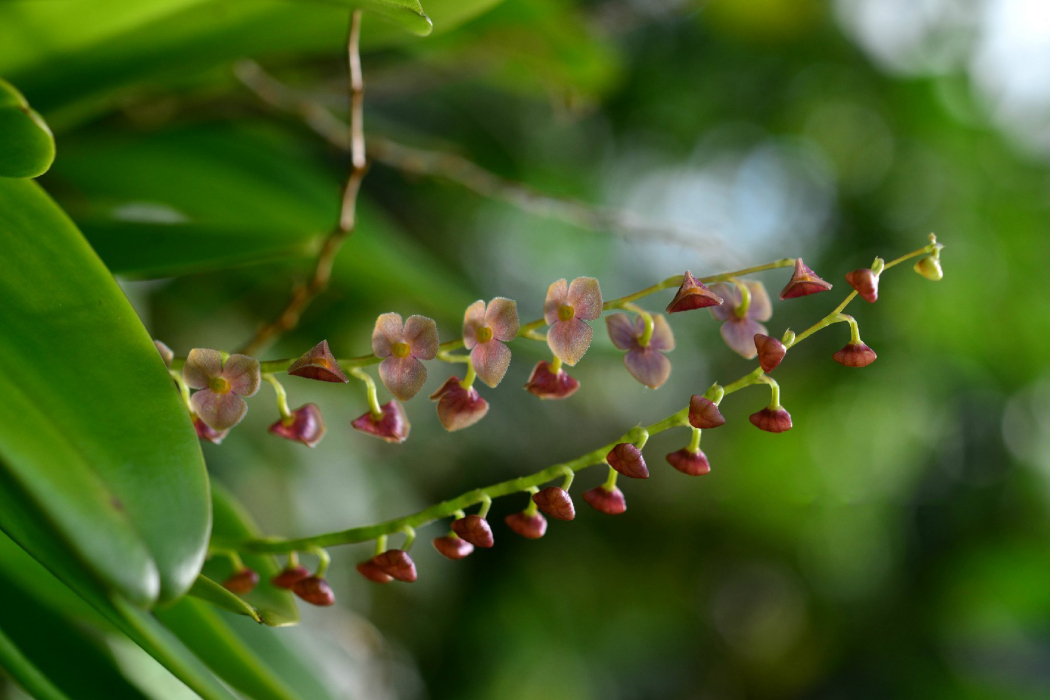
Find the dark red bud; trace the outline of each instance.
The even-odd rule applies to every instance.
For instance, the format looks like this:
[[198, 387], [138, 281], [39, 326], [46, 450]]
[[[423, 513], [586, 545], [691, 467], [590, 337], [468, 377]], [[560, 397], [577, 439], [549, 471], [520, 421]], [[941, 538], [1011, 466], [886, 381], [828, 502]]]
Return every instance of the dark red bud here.
[[530, 539], [537, 539], [542, 537], [545, 533], [547, 526], [547, 522], [545, 518], [538, 513], [530, 516], [523, 512], [519, 512], [507, 516], [505, 519], [506, 524], [517, 534]]
[[649, 471], [640, 450], [635, 445], [628, 443], [619, 443], [606, 456], [606, 460], [613, 469], [627, 477], [644, 479], [649, 477]]
[[376, 583], [383, 584], [391, 582], [393, 578], [378, 567], [372, 559], [357, 563], [356, 567], [358, 573], [367, 579]]
[[626, 508], [626, 502], [623, 494], [618, 488], [614, 487], [608, 491], [603, 485], [584, 492], [583, 497], [586, 503], [600, 512], [611, 515], [616, 515], [625, 512]]
[[487, 521], [476, 514], [471, 514], [451, 522], [451, 529], [460, 537], [476, 547], [489, 548], [494, 545], [493, 533]]
[[415, 564], [407, 552], [399, 549], [391, 549], [373, 557], [372, 561], [380, 570], [398, 581], [407, 582], [414, 582], [417, 578], [417, 574]]
[[381, 415], [377, 418], [369, 411], [352, 421], [351, 425], [355, 429], [382, 439], [390, 443], [397, 444], [404, 442], [407, 438], [411, 427], [403, 407], [398, 401], [392, 400], [380, 407]]
[[710, 466], [706, 456], [700, 449], [694, 452], [684, 448], [675, 452], [668, 454], [666, 458], [669, 464], [682, 473], [692, 476], [706, 474], [710, 472]]
[[306, 602], [316, 606], [324, 607], [333, 605], [335, 601], [334, 593], [325, 579], [314, 576], [309, 576], [296, 582], [292, 587], [292, 591], [299, 597]]
[[573, 520], [575, 516], [574, 504], [568, 493], [560, 487], [550, 486], [532, 495], [532, 499], [541, 511], [554, 518], [567, 521]]
[[861, 297], [867, 301], [872, 303], [876, 301], [878, 297], [878, 292], [879, 276], [874, 273], [871, 269], [863, 268], [848, 272], [845, 277], [847, 281]]
[[271, 584], [280, 588], [291, 589], [295, 583], [310, 576], [310, 572], [305, 568], [301, 566], [286, 568], [276, 575], [271, 580]]
[[310, 447], [314, 447], [322, 438], [327, 430], [319, 406], [311, 403], [295, 409], [287, 420], [283, 418], [272, 424], [268, 429], [271, 434], [293, 441], [300, 442]]
[[786, 354], [786, 348], [781, 341], [763, 334], [756, 334], [754, 338], [760, 364], [761, 367], [764, 372], [771, 372], [780, 364]]
[[554, 373], [550, 372], [550, 364], [546, 361], [540, 361], [534, 367], [527, 382], [524, 386], [529, 392], [542, 399], [554, 400], [567, 398], [576, 392], [579, 387], [579, 382], [562, 369]]
[[455, 560], [463, 559], [474, 551], [474, 546], [465, 540], [457, 536], [450, 535], [434, 538], [433, 545], [436, 550], [448, 559]]
[[693, 395], [690, 400], [689, 413], [689, 421], [692, 426], [699, 429], [707, 429], [719, 427], [725, 424], [725, 418], [720, 412], [716, 404], [702, 395]]
[[877, 359], [876, 353], [868, 346], [862, 342], [856, 344], [850, 343], [840, 350], [833, 354], [833, 359], [840, 364], [849, 367], [864, 367], [869, 365]]
[[780, 407], [774, 408], [766, 407], [760, 411], [751, 414], [749, 418], [752, 424], [762, 430], [773, 433], [780, 433], [791, 429], [792, 425], [791, 416], [784, 408]]
[[223, 587], [232, 592], [238, 594], [246, 594], [252, 591], [258, 583], [259, 577], [255, 571], [247, 568], [243, 568], [230, 576], [222, 583]]
[[707, 307], [723, 305], [724, 300], [712, 291], [705, 285], [694, 277], [690, 272], [686, 271], [681, 285], [673, 300], [666, 308], [666, 313], [672, 313]]
[[481, 420], [488, 413], [489, 405], [487, 401], [481, 397], [475, 388], [465, 389], [460, 385], [459, 377], [452, 376], [435, 392], [430, 396], [431, 400], [438, 402], [437, 409], [439, 420], [444, 428], [451, 432], [469, 427]]
[[778, 297], [782, 300], [799, 297], [830, 290], [833, 286], [815, 274], [809, 267], [805, 265], [801, 258], [795, 260], [795, 269], [792, 277]]
[[328, 382], [346, 383], [349, 381], [339, 366], [335, 358], [330, 351], [327, 341], [324, 340], [299, 358], [288, 367], [287, 374]]
[[215, 444], [220, 444], [227, 435], [230, 430], [225, 430], [219, 431], [212, 428], [206, 424], [197, 416], [193, 416], [192, 421], [197, 434], [199, 438]]

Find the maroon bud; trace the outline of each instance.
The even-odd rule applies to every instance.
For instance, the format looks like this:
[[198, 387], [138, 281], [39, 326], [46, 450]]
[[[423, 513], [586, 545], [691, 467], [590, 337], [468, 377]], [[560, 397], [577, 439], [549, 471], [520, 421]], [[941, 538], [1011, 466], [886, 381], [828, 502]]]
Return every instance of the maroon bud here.
[[478, 515], [472, 514], [451, 522], [451, 529], [460, 537], [476, 547], [489, 548], [494, 545], [493, 533], [487, 521]]
[[220, 444], [227, 435], [230, 430], [216, 430], [212, 428], [205, 423], [198, 417], [194, 415], [192, 419], [194, 427], [199, 438], [215, 444]]
[[391, 549], [373, 557], [372, 561], [382, 572], [399, 581], [406, 582], [414, 582], [417, 578], [417, 574], [415, 564], [407, 552], [399, 549]]
[[394, 578], [386, 573], [376, 565], [373, 558], [359, 563], [356, 566], [357, 572], [367, 579], [380, 584], [390, 583]]
[[563, 488], [552, 486], [533, 494], [532, 499], [541, 511], [554, 518], [567, 521], [573, 520], [575, 516], [574, 504], [568, 493]]
[[868, 346], [861, 341], [855, 344], [851, 342], [841, 349], [833, 354], [833, 359], [840, 364], [849, 367], [864, 367], [869, 365], [877, 359], [876, 353]]
[[252, 591], [258, 583], [259, 577], [256, 572], [248, 568], [243, 568], [230, 576], [222, 583], [223, 587], [232, 592], [238, 594], [246, 594]]
[[291, 589], [297, 582], [310, 576], [309, 572], [305, 567], [300, 566], [286, 568], [276, 575], [271, 580], [271, 584], [280, 588]]
[[309, 576], [294, 583], [291, 590], [299, 597], [306, 602], [316, 606], [324, 607], [333, 605], [335, 601], [334, 593], [325, 579], [314, 576]]
[[692, 476], [706, 474], [710, 472], [710, 466], [706, 455], [699, 449], [694, 452], [686, 448], [684, 448], [675, 452], [668, 454], [666, 458], [669, 464], [682, 473]]
[[847, 281], [861, 297], [867, 301], [872, 303], [876, 301], [878, 297], [878, 293], [879, 275], [875, 274], [871, 269], [863, 268], [848, 272], [845, 277]]
[[437, 409], [439, 420], [445, 429], [451, 432], [469, 427], [482, 419], [487, 413], [489, 409], [489, 403], [480, 396], [475, 388], [465, 389], [460, 385], [459, 377], [452, 376], [435, 392], [430, 396], [431, 400], [438, 402]]
[[603, 486], [588, 490], [583, 493], [584, 500], [589, 505], [600, 512], [611, 515], [616, 515], [625, 512], [626, 506], [624, 495], [616, 486], [609, 491]]
[[779, 365], [785, 356], [787, 349], [781, 341], [763, 334], [755, 334], [754, 339], [761, 368], [765, 372], [771, 372]]
[[410, 425], [403, 407], [398, 401], [392, 400], [380, 407], [381, 415], [377, 418], [369, 411], [352, 421], [351, 425], [355, 429], [382, 439], [390, 443], [397, 444], [404, 442], [407, 438], [410, 430]]
[[465, 540], [457, 536], [450, 535], [435, 538], [433, 541], [434, 548], [445, 557], [452, 560], [460, 560], [471, 554], [474, 550], [474, 546]]
[[606, 461], [618, 472], [628, 477], [644, 479], [649, 477], [649, 472], [641, 452], [635, 445], [628, 443], [619, 443], [606, 456]]
[[170, 367], [171, 363], [174, 358], [174, 353], [166, 344], [158, 340], [153, 340], [154, 344], [166, 367]]
[[524, 386], [528, 391], [541, 399], [564, 399], [575, 393], [579, 387], [579, 382], [562, 369], [555, 372], [550, 372], [550, 364], [546, 361], [540, 361], [534, 367], [527, 382]]
[[702, 395], [693, 395], [690, 400], [689, 413], [689, 422], [694, 428], [703, 429], [715, 428], [725, 424], [725, 418], [720, 412], [716, 404]]
[[833, 286], [815, 274], [809, 267], [805, 265], [801, 258], [795, 260], [794, 274], [778, 297], [782, 300], [799, 297], [830, 290]]
[[686, 271], [681, 285], [673, 300], [666, 308], [666, 313], [672, 313], [700, 308], [723, 305], [724, 300], [712, 291], [705, 285], [694, 277], [690, 272]]
[[506, 516], [505, 520], [506, 524], [517, 534], [530, 539], [539, 539], [544, 535], [547, 527], [547, 520], [539, 513], [529, 516], [524, 511]]
[[749, 418], [752, 424], [762, 430], [773, 433], [780, 433], [791, 429], [792, 423], [790, 414], [782, 407], [771, 408], [767, 407], [749, 416]]
[[294, 410], [288, 418], [282, 418], [269, 427], [269, 432], [273, 435], [294, 441], [300, 442], [312, 448], [320, 441], [326, 432], [326, 427], [320, 409], [316, 404], [310, 403]]
[[348, 379], [342, 371], [335, 358], [330, 351], [327, 341], [323, 340], [289, 366], [287, 374], [328, 382], [347, 383]]

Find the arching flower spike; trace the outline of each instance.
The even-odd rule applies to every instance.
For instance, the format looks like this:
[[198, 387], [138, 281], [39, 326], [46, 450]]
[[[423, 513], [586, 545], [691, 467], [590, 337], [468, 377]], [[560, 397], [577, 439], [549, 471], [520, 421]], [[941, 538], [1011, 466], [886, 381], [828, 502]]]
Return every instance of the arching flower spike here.
[[770, 319], [772, 315], [772, 306], [764, 285], [758, 281], [742, 281], [748, 292], [749, 299], [745, 301], [741, 292], [736, 284], [722, 283], [711, 285], [713, 289], [726, 300], [722, 306], [710, 308], [714, 318], [723, 321], [720, 331], [723, 338], [728, 346], [746, 359], [753, 359], [757, 353], [754, 342], [754, 335], [759, 334], [768, 335], [766, 327], [761, 323]]
[[219, 351], [207, 349], [192, 349], [183, 368], [183, 377], [188, 387], [199, 390], [192, 395], [190, 400], [194, 413], [207, 425], [215, 431], [229, 430], [242, 420], [247, 411], [247, 405], [242, 397], [250, 397], [258, 391], [261, 380], [260, 364], [256, 359], [240, 354], [234, 354], [224, 361]]
[[658, 314], [653, 316], [653, 333], [647, 344], [643, 345], [646, 324], [641, 316], [630, 317], [623, 313], [613, 313], [606, 318], [609, 336], [616, 348], [627, 351], [624, 357], [624, 364], [632, 376], [641, 383], [651, 388], [656, 389], [665, 383], [671, 372], [671, 361], [663, 354], [674, 349], [675, 343], [673, 334], [664, 316]]
[[501, 297], [496, 297], [486, 306], [484, 302], [479, 300], [469, 306], [465, 313], [463, 329], [464, 346], [469, 350], [471, 363], [479, 378], [491, 387], [497, 386], [504, 376], [510, 364], [511, 352], [504, 343], [513, 340], [517, 335], [519, 322], [515, 301]]
[[580, 360], [589, 347], [593, 336], [593, 330], [585, 321], [594, 320], [600, 317], [602, 310], [602, 298], [598, 280], [588, 277], [578, 277], [569, 285], [565, 279], [560, 279], [549, 286], [544, 305], [544, 318], [547, 324], [552, 324], [547, 334], [548, 345], [556, 356], [568, 365], [573, 366]]
[[287, 373], [291, 375], [323, 381], [337, 383], [348, 383], [348, 379], [342, 371], [330, 350], [327, 340], [323, 340], [289, 366]]
[[681, 285], [673, 300], [666, 308], [666, 313], [673, 313], [695, 309], [722, 305], [724, 300], [696, 278], [690, 272], [686, 271]]
[[379, 367], [380, 379], [393, 396], [403, 402], [412, 398], [423, 388], [428, 372], [420, 360], [432, 360], [437, 356], [439, 342], [436, 324], [432, 319], [418, 315], [411, 316], [404, 322], [398, 313], [384, 313], [377, 318], [372, 337], [372, 350], [377, 357], [384, 358]]

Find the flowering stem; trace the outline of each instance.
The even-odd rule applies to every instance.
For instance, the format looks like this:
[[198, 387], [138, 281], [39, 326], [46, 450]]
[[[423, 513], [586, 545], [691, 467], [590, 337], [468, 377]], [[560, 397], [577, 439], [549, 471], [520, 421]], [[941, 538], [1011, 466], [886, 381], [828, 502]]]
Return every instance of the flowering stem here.
[[647, 347], [651, 340], [654, 329], [654, 321], [652, 315], [644, 309], [631, 302], [625, 302], [620, 305], [622, 309], [634, 312], [643, 320], [645, 327], [643, 334], [639, 339], [638, 342], [641, 347]]
[[311, 546], [305, 551], [318, 557], [318, 565], [314, 575], [318, 578], [324, 578], [330, 564], [330, 557], [325, 549], [317, 546]]
[[416, 532], [414, 528], [406, 525], [402, 529], [405, 535], [405, 539], [401, 548], [404, 551], [408, 551], [414, 543], [416, 539]]
[[771, 396], [769, 408], [773, 409], [777, 409], [781, 407], [779, 399], [780, 393], [780, 389], [777, 382], [766, 374], [762, 374], [758, 376], [756, 383], [764, 383], [770, 386], [771, 390]]
[[367, 398], [369, 405], [369, 409], [373, 418], [377, 420], [382, 417], [382, 410], [378, 402], [377, 389], [376, 385], [372, 377], [367, 373], [361, 369], [356, 367], [351, 369], [350, 374], [365, 383], [367, 388]]
[[287, 396], [286, 392], [283, 386], [272, 373], [263, 373], [262, 378], [273, 386], [275, 392], [278, 407], [281, 417], [286, 420], [291, 418], [291, 412], [288, 405]]
[[472, 387], [477, 375], [472, 363], [468, 361], [467, 375], [460, 383], [461, 388], [468, 390]]
[[187, 409], [191, 414], [194, 413], [190, 400], [190, 391], [188, 386], [183, 379], [180, 373], [174, 370], [169, 370], [169, 373], [177, 386], [181, 397]]
[[538, 505], [531, 497], [533, 494], [538, 493], [539, 489], [535, 486], [528, 488], [526, 492], [530, 495], [527, 507], [523, 512], [527, 517], [531, 517], [535, 516], [538, 510]]
[[563, 471], [565, 475], [565, 478], [561, 486], [562, 490], [568, 492], [574, 480], [575, 472], [571, 469], [565, 468]]
[[698, 451], [699, 449], [701, 438], [701, 430], [696, 428], [692, 428], [692, 437], [688, 447], [689, 451], [694, 453]]
[[549, 365], [549, 371], [553, 374], [557, 374], [561, 371], [562, 365], [562, 360], [555, 355]]
[[850, 345], [859, 345], [861, 341], [859, 333], [859, 325], [853, 317], [845, 314], [841, 314], [837, 320], [841, 322], [848, 322], [850, 326], [851, 336]]
[[611, 492], [616, 486], [618, 472], [610, 466], [609, 471], [607, 478], [602, 487], [605, 490]]
[[741, 298], [741, 303], [733, 311], [738, 318], [743, 318], [746, 316], [750, 306], [752, 297], [750, 288], [737, 278], [735, 277], [730, 279], [740, 292]]

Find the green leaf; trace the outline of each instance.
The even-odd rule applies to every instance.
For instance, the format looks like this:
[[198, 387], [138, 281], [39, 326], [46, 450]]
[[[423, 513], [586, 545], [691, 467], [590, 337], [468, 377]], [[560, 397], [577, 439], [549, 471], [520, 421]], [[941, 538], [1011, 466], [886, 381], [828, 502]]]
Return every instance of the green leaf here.
[[28, 660], [0, 628], [0, 668], [11, 674], [12, 678], [37, 700], [67, 700], [67, 696], [59, 690]]
[[0, 177], [30, 178], [39, 176], [48, 170], [55, 158], [55, 143], [51, 132], [44, 120], [31, 108], [18, 90], [0, 78]]
[[[113, 279], [67, 217], [33, 181], [0, 178], [0, 250], [17, 265], [6, 265], [0, 280], [0, 395], [0, 474], [11, 486], [0, 493], [0, 526], [31, 552], [53, 537], [105, 586], [139, 605], [177, 598], [193, 584], [203, 562], [211, 520], [207, 476], [194, 429], [148, 334]], [[31, 544], [18, 536], [29, 525], [35, 529], [39, 541]], [[51, 568], [65, 562], [44, 562]], [[37, 523], [19, 522], [36, 516]]]
[[257, 610], [247, 603], [241, 598], [214, 581], [200, 574], [187, 595], [191, 596], [233, 613], [249, 617], [259, 623], [263, 622]]

